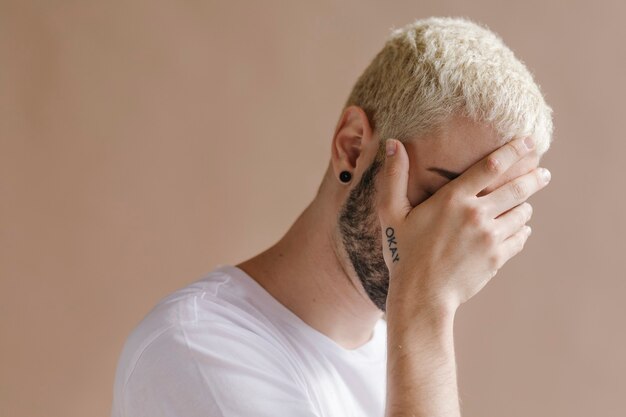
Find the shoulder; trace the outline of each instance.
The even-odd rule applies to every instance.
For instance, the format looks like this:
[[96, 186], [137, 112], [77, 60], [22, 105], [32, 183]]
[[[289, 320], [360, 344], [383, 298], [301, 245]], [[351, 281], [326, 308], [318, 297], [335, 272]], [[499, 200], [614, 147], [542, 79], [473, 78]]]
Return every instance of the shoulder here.
[[[292, 403], [296, 408], [293, 415], [309, 416], [310, 399], [289, 350], [280, 340], [280, 335], [273, 327], [270, 319], [245, 299], [248, 295], [245, 285], [224, 274], [212, 274], [209, 280], [200, 280], [163, 298], [136, 327], [127, 340], [119, 362], [115, 380], [113, 416], [195, 416], [197, 412], [188, 408], [190, 404], [203, 415], [222, 415], [224, 404], [237, 409], [236, 415], [266, 415], [259, 403], [267, 402], [268, 398], [281, 399]], [[160, 414], [162, 408], [173, 410], [171, 414]], [[270, 407], [267, 416], [277, 411]], [[243, 393], [247, 393], [245, 401], [241, 401]]]
[[[161, 299], [135, 327], [126, 340], [120, 359], [119, 368], [126, 375], [119, 375], [125, 384], [132, 374], [137, 373], [136, 368], [145, 367], [150, 360], [160, 361], [160, 357], [170, 358], [179, 362], [193, 360], [204, 363], [211, 357], [218, 357], [223, 360], [232, 355], [240, 361], [255, 359], [262, 365], [278, 356], [284, 356], [284, 346], [280, 342], [279, 330], [273, 325], [271, 317], [266, 316], [263, 310], [248, 300], [253, 297], [247, 294], [246, 284], [219, 270], [213, 271], [203, 278], [175, 291]], [[158, 362], [164, 366], [167, 362]]]
[[[267, 416], [281, 413], [269, 399], [295, 407], [292, 415], [313, 416], [311, 401], [305, 388], [300, 384], [297, 376], [283, 361], [280, 349], [254, 333], [217, 322], [213, 323], [183, 323], [172, 326], [157, 336], [141, 353], [120, 393], [120, 405], [129, 416], [187, 416], [214, 415]], [[170, 414], [162, 414], [164, 410], [169, 410]]]

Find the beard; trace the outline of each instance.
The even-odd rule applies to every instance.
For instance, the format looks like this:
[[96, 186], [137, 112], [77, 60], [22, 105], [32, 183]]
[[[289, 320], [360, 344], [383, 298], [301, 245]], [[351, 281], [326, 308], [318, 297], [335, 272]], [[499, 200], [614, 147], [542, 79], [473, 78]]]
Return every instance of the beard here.
[[382, 311], [386, 313], [386, 305], [389, 283], [389, 272], [383, 257], [380, 222], [374, 208], [375, 186], [375, 178], [383, 163], [378, 157], [364, 173], [359, 182], [350, 192], [340, 212], [338, 219], [338, 227], [342, 238], [342, 242], [357, 275], [370, 300]]

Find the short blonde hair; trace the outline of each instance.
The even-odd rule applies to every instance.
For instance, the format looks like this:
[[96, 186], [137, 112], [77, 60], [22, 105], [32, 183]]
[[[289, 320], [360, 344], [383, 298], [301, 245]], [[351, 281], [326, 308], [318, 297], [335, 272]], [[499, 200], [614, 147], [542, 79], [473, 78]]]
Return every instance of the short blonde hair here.
[[384, 46], [358, 79], [344, 107], [355, 104], [365, 111], [373, 128], [383, 141], [390, 136], [403, 141], [411, 137], [434, 132], [451, 116], [463, 115], [477, 122], [485, 122], [492, 126], [505, 142], [516, 137], [534, 136], [538, 153], [547, 151], [552, 140], [552, 109], [546, 103], [538, 85], [529, 71], [497, 35], [485, 27], [463, 18], [433, 17], [415, 21], [399, 29], [394, 29]]

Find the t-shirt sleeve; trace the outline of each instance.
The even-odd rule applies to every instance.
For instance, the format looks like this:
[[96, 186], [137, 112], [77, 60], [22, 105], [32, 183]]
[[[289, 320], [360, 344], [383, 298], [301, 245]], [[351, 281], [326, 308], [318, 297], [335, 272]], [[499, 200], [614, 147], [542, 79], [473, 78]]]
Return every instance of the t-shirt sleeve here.
[[280, 348], [273, 343], [247, 330], [221, 323], [201, 324], [193, 323], [173, 326], [154, 340], [142, 352], [124, 387], [122, 398], [124, 417], [272, 417], [280, 415], [296, 417], [314, 417], [318, 416], [305, 388], [293, 368], [289, 366]]

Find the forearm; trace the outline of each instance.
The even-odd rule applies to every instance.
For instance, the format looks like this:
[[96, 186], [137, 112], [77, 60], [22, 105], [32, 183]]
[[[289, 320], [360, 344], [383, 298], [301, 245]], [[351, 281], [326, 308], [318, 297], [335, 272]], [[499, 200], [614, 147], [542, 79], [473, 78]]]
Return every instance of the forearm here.
[[387, 394], [386, 417], [460, 417], [453, 334], [454, 311], [448, 309], [416, 308], [409, 311], [396, 311], [392, 309], [387, 311], [388, 334], [387, 385]]

